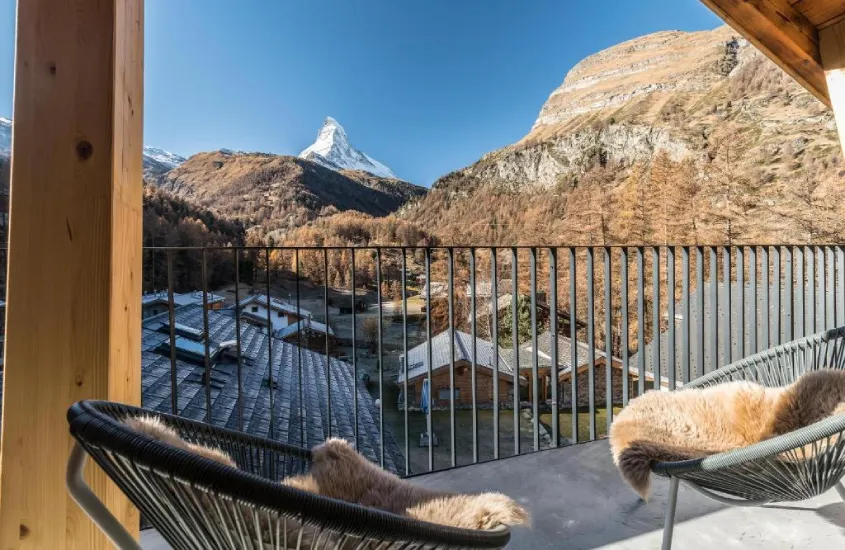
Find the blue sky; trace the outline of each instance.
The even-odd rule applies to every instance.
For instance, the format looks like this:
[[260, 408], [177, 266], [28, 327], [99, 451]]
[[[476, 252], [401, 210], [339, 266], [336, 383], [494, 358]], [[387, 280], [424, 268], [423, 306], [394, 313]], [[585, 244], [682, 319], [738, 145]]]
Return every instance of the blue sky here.
[[[561, 83], [567, 71], [583, 57], [625, 40], [659, 30], [696, 30], [713, 28], [722, 23], [697, 0], [594, 0], [588, 3], [571, 0], [425, 0], [299, 0], [146, 0], [146, 36], [145, 143], [185, 155], [224, 147], [294, 155], [311, 143], [325, 116], [334, 116], [346, 129], [353, 145], [391, 167], [400, 177], [426, 186], [447, 172], [472, 163], [483, 154], [516, 141], [527, 133], [550, 92]], [[0, 0], [0, 116], [11, 116], [14, 45], [14, 0]]]

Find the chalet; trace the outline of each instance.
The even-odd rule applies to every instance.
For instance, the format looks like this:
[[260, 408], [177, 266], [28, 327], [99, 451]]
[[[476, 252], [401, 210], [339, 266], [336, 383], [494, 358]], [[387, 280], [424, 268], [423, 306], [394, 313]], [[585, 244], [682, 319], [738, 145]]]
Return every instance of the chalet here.
[[265, 328], [271, 323], [275, 335], [290, 325], [311, 317], [311, 312], [284, 301], [272, 297], [268, 300], [267, 295], [254, 294], [240, 301], [238, 307], [242, 319], [250, 324]]
[[[143, 294], [141, 299], [142, 309], [142, 315], [144, 319], [167, 312], [169, 308], [169, 295], [168, 291], [155, 291]], [[197, 305], [203, 305], [203, 291], [192, 291], [183, 293], [174, 293], [173, 297], [174, 307], [178, 307], [192, 304]], [[219, 310], [223, 308], [224, 304], [224, 297], [220, 295], [209, 292], [205, 294], [209, 310]]]
[[[494, 389], [494, 375], [497, 369], [496, 361], [498, 358], [499, 402], [505, 406], [513, 403], [514, 372], [507, 360], [502, 350], [496, 350], [490, 342], [476, 338], [476, 381], [477, 401], [480, 407], [488, 407], [493, 403]], [[441, 408], [450, 406], [450, 374], [452, 362], [449, 331], [443, 331], [431, 339], [432, 370], [432, 392], [431, 396], [433, 408]], [[421, 403], [423, 382], [428, 377], [428, 341], [408, 351], [407, 358], [400, 357], [400, 371], [396, 382], [402, 390], [407, 376], [409, 408], [419, 408]], [[472, 406], [472, 366], [473, 362], [472, 337], [460, 331], [454, 331], [455, 401], [457, 407], [465, 408]], [[400, 396], [400, 407], [404, 401]]]
[[289, 343], [320, 352], [325, 353], [327, 346], [330, 354], [337, 345], [337, 339], [335, 331], [329, 326], [323, 323], [314, 320], [309, 317], [293, 323], [282, 329], [276, 332], [275, 336]]

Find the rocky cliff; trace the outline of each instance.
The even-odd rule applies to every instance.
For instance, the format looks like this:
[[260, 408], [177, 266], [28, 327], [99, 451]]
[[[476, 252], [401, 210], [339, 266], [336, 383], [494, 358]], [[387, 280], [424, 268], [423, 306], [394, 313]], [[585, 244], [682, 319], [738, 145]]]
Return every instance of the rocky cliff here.
[[[406, 216], [425, 225], [436, 223], [441, 237], [455, 235], [455, 225], [472, 228], [459, 233], [463, 239], [522, 242], [539, 238], [549, 242], [632, 242], [642, 239], [692, 242], [753, 241], [801, 241], [843, 234], [840, 190], [845, 174], [832, 113], [728, 27], [702, 32], [660, 32], [614, 46], [579, 62], [544, 104], [530, 132], [518, 143], [488, 154], [474, 164], [440, 178], [426, 198], [404, 212]], [[677, 218], [672, 224], [685, 226], [676, 231], [666, 230], [670, 214]], [[661, 232], [653, 219], [663, 215]], [[666, 204], [677, 204], [672, 212], [662, 207]], [[642, 201], [639, 209], [631, 201]]]

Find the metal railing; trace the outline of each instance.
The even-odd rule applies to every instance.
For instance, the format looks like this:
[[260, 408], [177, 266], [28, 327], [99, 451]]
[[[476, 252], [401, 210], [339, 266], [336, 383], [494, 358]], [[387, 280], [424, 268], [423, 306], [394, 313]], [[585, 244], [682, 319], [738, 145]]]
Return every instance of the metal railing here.
[[[245, 371], [250, 368], [242, 356], [242, 337], [246, 329], [240, 305], [246, 292], [285, 301], [301, 316], [306, 302], [326, 328], [322, 345], [304, 341], [301, 326], [295, 338], [297, 384], [280, 387], [274, 380], [274, 321], [270, 307], [266, 308], [267, 356], [270, 366], [269, 434], [274, 437], [296, 425], [302, 442], [309, 441], [310, 420], [305, 394], [311, 390], [304, 381], [303, 353], [338, 358], [322, 363], [327, 391], [325, 436], [337, 435], [340, 419], [351, 417], [351, 437], [361, 446], [362, 433], [379, 433], [374, 458], [385, 466], [386, 438], [395, 438], [402, 456], [397, 473], [408, 475], [493, 459], [604, 437], [618, 409], [649, 388], [671, 389], [759, 350], [845, 323], [845, 249], [842, 245], [788, 246], [488, 247], [371, 247], [149, 248], [145, 251], [145, 291], [167, 287], [167, 312], [156, 314], [169, 320], [170, 412], [183, 414], [178, 395], [176, 334], [179, 292], [202, 291], [202, 313], [205, 420], [215, 422], [212, 392], [213, 366], [209, 316], [230, 315], [235, 335], [236, 428], [245, 428]], [[356, 386], [363, 386], [362, 373], [376, 379], [369, 389], [378, 414], [362, 415], [366, 395], [351, 387], [352, 397], [337, 395], [333, 369], [348, 364]], [[222, 312], [212, 313], [208, 298], [212, 290], [233, 300]], [[279, 427], [278, 399], [291, 402], [289, 424]], [[298, 396], [283, 395], [287, 386]]]

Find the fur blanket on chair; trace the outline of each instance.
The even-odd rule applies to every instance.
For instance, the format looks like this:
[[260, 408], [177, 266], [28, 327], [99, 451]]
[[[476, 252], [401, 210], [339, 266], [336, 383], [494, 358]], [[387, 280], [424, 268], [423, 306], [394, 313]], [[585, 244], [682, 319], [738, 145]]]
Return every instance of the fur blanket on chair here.
[[802, 428], [836, 414], [845, 414], [845, 371], [821, 370], [805, 374], [789, 386], [769, 388], [750, 382], [729, 382], [706, 388], [681, 390], [676, 392], [650, 391], [635, 399], [617, 416], [610, 429], [610, 445], [614, 461], [622, 476], [644, 500], [649, 496], [651, 468], [655, 463], [699, 458], [740, 448]]
[[[307, 474], [283, 479], [281, 483], [304, 491], [441, 525], [470, 529], [490, 530], [502, 526], [529, 525], [529, 516], [525, 510], [510, 498], [500, 493], [462, 494], [433, 490], [416, 485], [382, 469], [355, 451], [344, 439], [332, 438], [312, 449], [311, 469]], [[187, 443], [178, 434], [155, 417], [136, 417], [124, 421], [129, 427], [163, 442], [235, 468], [235, 463], [223, 450]]]

